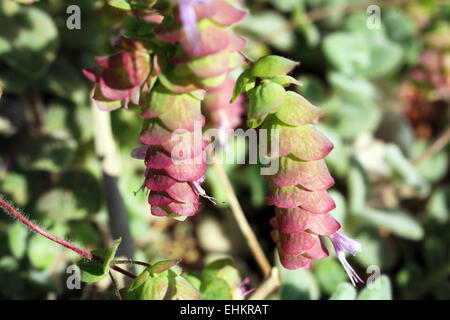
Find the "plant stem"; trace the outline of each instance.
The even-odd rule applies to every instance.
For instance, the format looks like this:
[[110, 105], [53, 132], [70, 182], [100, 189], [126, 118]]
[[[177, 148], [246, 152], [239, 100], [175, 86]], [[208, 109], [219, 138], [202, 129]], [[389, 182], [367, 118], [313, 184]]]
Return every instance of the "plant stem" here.
[[25, 217], [10, 205], [2, 198], [0, 196], [0, 206], [2, 207], [10, 214], [16, 219], [24, 224], [33, 231], [38, 233], [51, 240], [52, 241], [57, 243], [69, 249], [90, 260], [93, 259], [93, 254], [87, 251], [77, 247], [70, 243], [64, 240], [59, 238], [52, 234], [41, 228]]
[[250, 249], [264, 276], [267, 277], [271, 274], [271, 266], [246, 218], [244, 213], [235, 194], [231, 184], [225, 172], [221, 163], [217, 161], [216, 157], [214, 155], [210, 154], [213, 166], [216, 171], [221, 182], [226, 192], [231, 210], [241, 231], [245, 238]]
[[138, 265], [139, 265], [147, 267], [151, 267], [151, 264], [144, 262], [140, 261], [128, 260], [114, 260], [110, 263], [113, 265], [127, 264]]
[[444, 133], [427, 149], [416, 159], [412, 162], [413, 165], [417, 167], [419, 165], [424, 161], [431, 157], [445, 147], [450, 141], [450, 127], [448, 127]]
[[262, 300], [266, 298], [275, 290], [279, 287], [280, 283], [279, 278], [279, 272], [278, 270], [275, 266], [271, 271], [270, 277], [266, 279], [256, 291], [250, 296], [249, 300]]
[[120, 155], [116, 146], [111, 126], [110, 112], [100, 111], [91, 101], [92, 120], [94, 125], [94, 137], [95, 151], [101, 165], [103, 176], [103, 184], [104, 196], [107, 208], [109, 219], [109, 223], [111, 236], [115, 239], [121, 237], [122, 241], [121, 245], [118, 250], [117, 255], [132, 259], [134, 255], [134, 243], [130, 232], [128, 216], [124, 201], [120, 192], [118, 185], [118, 178], [120, 175]]
[[[50, 240], [63, 246], [90, 260], [102, 261], [102, 259], [83, 249], [79, 248], [73, 244], [54, 235], [48, 232], [35, 224], [30, 220], [25, 217], [0, 196], [0, 206], [6, 210], [13, 217], [21, 222], [33, 231], [49, 239]], [[135, 275], [119, 267], [115, 266], [111, 266], [111, 268], [131, 278], [136, 278]]]
[[109, 270], [109, 275], [115, 290], [115, 292], [119, 300], [123, 300], [123, 298], [120, 292], [116, 281], [113, 276], [111, 272]]

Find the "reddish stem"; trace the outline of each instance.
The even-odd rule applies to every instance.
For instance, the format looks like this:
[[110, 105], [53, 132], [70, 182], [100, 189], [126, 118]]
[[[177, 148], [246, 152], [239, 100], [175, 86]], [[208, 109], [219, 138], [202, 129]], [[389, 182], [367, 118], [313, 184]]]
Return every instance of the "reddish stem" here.
[[[24, 224], [29, 228], [54, 242], [55, 242], [73, 251], [90, 260], [102, 261], [102, 259], [83, 249], [79, 248], [72, 244], [52, 234], [41, 228], [25, 217], [2, 198], [0, 196], [0, 206], [2, 207], [10, 214], [15, 218]], [[135, 275], [119, 267], [115, 266], [111, 266], [111, 268], [131, 278], [136, 278]]]
[[130, 260], [113, 260], [112, 263], [112, 265], [124, 264], [128, 264], [139, 265], [147, 267], [151, 267], [151, 264], [145, 262]]

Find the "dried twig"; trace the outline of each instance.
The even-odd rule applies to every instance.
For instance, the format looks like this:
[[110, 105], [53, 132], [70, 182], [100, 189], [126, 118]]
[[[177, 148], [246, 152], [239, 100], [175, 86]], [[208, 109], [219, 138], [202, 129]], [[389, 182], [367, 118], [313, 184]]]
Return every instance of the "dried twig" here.
[[416, 159], [411, 163], [416, 167], [426, 160], [444, 148], [450, 141], [450, 127], [448, 127], [444, 133], [427, 149]]
[[241, 207], [230, 182], [225, 172], [221, 163], [216, 159], [214, 155], [210, 154], [210, 159], [212, 160], [212, 164], [226, 192], [230, 207], [233, 214], [240, 229], [243, 234], [254, 257], [265, 277], [269, 277], [271, 270], [271, 266], [254, 233], [249, 224]]
[[249, 300], [262, 300], [266, 298], [274, 291], [279, 287], [280, 283], [279, 276], [279, 272], [278, 270], [275, 266], [271, 271], [270, 277], [266, 279], [256, 291], [250, 296]]

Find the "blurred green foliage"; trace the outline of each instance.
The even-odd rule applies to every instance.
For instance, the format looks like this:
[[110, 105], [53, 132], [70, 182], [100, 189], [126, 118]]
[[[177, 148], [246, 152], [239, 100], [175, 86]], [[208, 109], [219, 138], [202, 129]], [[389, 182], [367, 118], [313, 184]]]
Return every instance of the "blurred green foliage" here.
[[[443, 55], [450, 55], [450, 42], [446, 33], [450, 27], [450, 6], [433, 1], [410, 1], [398, 8], [390, 6], [382, 8], [380, 29], [370, 29], [366, 26], [368, 1], [360, 0], [248, 0], [243, 2], [251, 14], [234, 29], [248, 40], [245, 55], [254, 60], [272, 52], [302, 63], [291, 75], [303, 83], [300, 92], [327, 113], [320, 126], [336, 147], [326, 160], [337, 183], [330, 193], [337, 203], [333, 213], [348, 234], [361, 240], [363, 251], [350, 260], [364, 280], [370, 277], [369, 267], [378, 266], [382, 275], [375, 284], [358, 291], [349, 285], [345, 272], [333, 257], [314, 264], [312, 270], [281, 271], [281, 289], [270, 298], [282, 299], [391, 299], [450, 298], [450, 247], [449, 220], [450, 188], [448, 176], [448, 145], [417, 165], [412, 164], [449, 125], [450, 77], [444, 94], [423, 83], [418, 84], [410, 79], [411, 69], [423, 66], [420, 57], [424, 50], [433, 50]], [[30, 6], [6, 0], [0, 3], [0, 85], [3, 91], [0, 101], [0, 191], [31, 217], [52, 232], [90, 250], [111, 245], [99, 163], [94, 151], [89, 83], [82, 78], [81, 69], [95, 65], [94, 56], [114, 52], [108, 42], [116, 19], [126, 14], [127, 1], [111, 1], [111, 7], [103, 1], [80, 0], [75, 3], [82, 8], [82, 30], [67, 30], [66, 23], [68, 1], [42, 0]], [[137, 145], [141, 124], [134, 113], [117, 111], [110, 116], [122, 163], [119, 185], [129, 216], [131, 232], [136, 246], [135, 259], [148, 261], [183, 258], [187, 272], [181, 277], [171, 269], [146, 284], [139, 294], [155, 294], [154, 288], [171, 284], [185, 288], [195, 287], [208, 298], [231, 298], [242, 275], [249, 275], [254, 282], [258, 276], [258, 271], [225, 204], [226, 195], [213, 170], [207, 170], [207, 190], [220, 202], [217, 208], [206, 203], [198, 216], [186, 223], [163, 222], [150, 216], [144, 192], [134, 194], [142, 185], [144, 169], [141, 162], [131, 158], [130, 153]], [[109, 292], [94, 297], [88, 284], [81, 291], [71, 291], [66, 288], [66, 267], [79, 259], [76, 255], [39, 236], [28, 233], [23, 226], [0, 214], [0, 298], [111, 298], [113, 287], [107, 283]], [[226, 169], [249, 220], [267, 252], [274, 250], [269, 234], [269, 220], [274, 210], [264, 204], [267, 186], [256, 165], [225, 165]], [[243, 159], [248, 151], [245, 139], [238, 137], [230, 145], [236, 157]], [[232, 257], [236, 266], [231, 266], [228, 259], [207, 265], [217, 255]], [[109, 270], [99, 265], [90, 274], [102, 278]], [[421, 99], [408, 100], [411, 94], [419, 95]], [[450, 75], [449, 65], [440, 73]], [[406, 85], [408, 95], [401, 94]], [[136, 268], [144, 274], [148, 269]]]

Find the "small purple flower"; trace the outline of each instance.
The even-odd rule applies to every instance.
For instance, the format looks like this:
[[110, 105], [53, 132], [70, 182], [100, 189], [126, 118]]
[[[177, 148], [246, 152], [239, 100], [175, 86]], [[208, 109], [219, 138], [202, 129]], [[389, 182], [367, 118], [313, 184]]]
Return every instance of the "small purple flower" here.
[[197, 28], [197, 18], [194, 6], [200, 5], [204, 5], [210, 2], [212, 0], [179, 0], [179, 12], [184, 31], [186, 36], [191, 43], [194, 44], [199, 42], [199, 36]]
[[346, 259], [345, 255], [345, 251], [349, 252], [350, 254], [354, 255], [362, 249], [360, 241], [355, 239], [350, 238], [340, 232], [337, 232], [329, 236], [335, 250], [337, 258], [341, 262], [354, 287], [359, 282], [364, 283], [364, 282], [350, 265]]
[[148, 148], [148, 146], [147, 145], [143, 145], [143, 146], [133, 149], [131, 153], [131, 157], [138, 160], [143, 160], [145, 159]]
[[232, 294], [233, 298], [233, 300], [244, 300], [246, 296], [247, 296], [253, 292], [257, 288], [248, 288], [250, 284], [250, 278], [248, 277], [246, 277], [239, 285], [238, 287], [234, 289]]
[[190, 184], [196, 195], [207, 199], [211, 201], [214, 205], [217, 205], [217, 201], [212, 197], [207, 195], [206, 191], [201, 187], [202, 182], [203, 183], [206, 178], [205, 174], [203, 177], [196, 181], [190, 182]]

